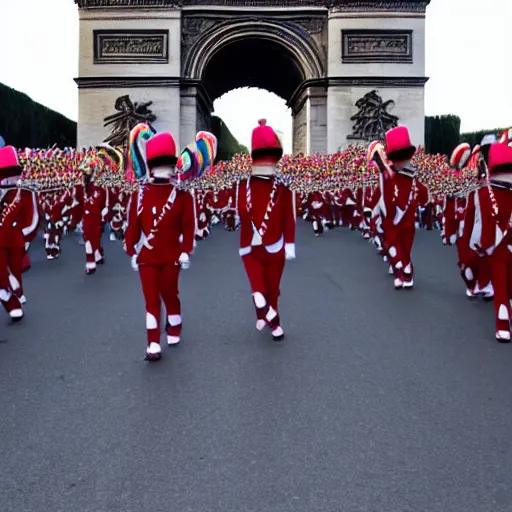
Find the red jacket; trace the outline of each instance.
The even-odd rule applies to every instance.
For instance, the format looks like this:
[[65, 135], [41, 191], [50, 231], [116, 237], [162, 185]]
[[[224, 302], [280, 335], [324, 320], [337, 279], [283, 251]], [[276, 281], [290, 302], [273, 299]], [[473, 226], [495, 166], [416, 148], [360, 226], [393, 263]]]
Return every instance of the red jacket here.
[[102, 213], [106, 206], [106, 193], [105, 189], [94, 184], [90, 184], [85, 191], [84, 200], [84, 210], [83, 215], [84, 229], [90, 228], [97, 229], [101, 229]]
[[15, 189], [9, 189], [0, 202], [0, 247], [17, 248], [24, 248], [25, 242], [22, 230], [27, 221], [21, 198], [21, 190]]
[[457, 238], [457, 231], [456, 208], [456, 198], [453, 196], [446, 196], [444, 204], [442, 223], [443, 224], [442, 229], [441, 237], [444, 245], [453, 245]]
[[34, 240], [37, 234], [40, 219], [36, 193], [28, 190], [21, 189], [22, 217], [23, 217], [22, 224], [22, 233], [26, 242], [30, 242]]
[[[269, 202], [274, 178], [264, 179], [252, 177], [250, 181], [252, 210], [248, 213], [247, 202], [247, 180], [241, 181], [239, 191], [240, 239], [240, 254], [244, 255], [250, 253], [255, 237], [255, 229], [260, 230]], [[282, 242], [289, 244], [295, 243], [295, 220], [292, 193], [284, 184], [278, 184], [275, 203], [266, 223], [268, 227], [262, 238], [263, 245], [267, 248], [272, 246], [276, 247]]]
[[512, 216], [512, 190], [492, 186], [492, 191], [494, 195], [498, 211], [496, 214], [493, 210], [491, 198], [488, 187], [484, 187], [478, 190], [475, 196], [475, 220], [471, 236], [470, 245], [472, 249], [482, 256], [495, 254], [501, 258], [507, 259], [511, 257], [512, 253], [507, 246], [512, 246], [512, 236], [510, 223]]
[[390, 213], [388, 210], [388, 220], [392, 222], [394, 226], [402, 228], [407, 227], [414, 227], [416, 220], [417, 206], [424, 206], [428, 203], [429, 197], [427, 188], [416, 179], [401, 173], [395, 173], [392, 178], [393, 190], [394, 188], [393, 203], [395, 208]]
[[[172, 263], [177, 264], [181, 253], [192, 253], [195, 231], [195, 223], [193, 201], [191, 194], [186, 191], [176, 189], [175, 199], [170, 210], [168, 210], [160, 217], [166, 204], [174, 190], [173, 185], [161, 185], [145, 184], [139, 205], [139, 192], [133, 193], [130, 201], [128, 217], [128, 227], [126, 233], [126, 251], [131, 256], [137, 254], [137, 245], [146, 239], [147, 243], [141, 246], [137, 260], [138, 264], [162, 265]], [[160, 219], [154, 239], [147, 240], [155, 224]]]

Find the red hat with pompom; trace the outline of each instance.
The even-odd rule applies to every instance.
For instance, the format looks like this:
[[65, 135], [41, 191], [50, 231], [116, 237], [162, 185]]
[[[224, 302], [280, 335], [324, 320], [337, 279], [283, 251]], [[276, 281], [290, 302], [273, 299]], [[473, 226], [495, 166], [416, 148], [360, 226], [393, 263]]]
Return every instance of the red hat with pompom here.
[[491, 145], [489, 152], [489, 163], [488, 167], [490, 175], [494, 175], [502, 173], [512, 173], [512, 148], [504, 143], [495, 143]]
[[394, 162], [409, 160], [413, 157], [416, 151], [416, 147], [412, 145], [407, 127], [403, 126], [399, 126], [391, 129], [385, 134], [386, 142], [386, 152], [388, 159]]
[[149, 170], [150, 169], [162, 166], [175, 166], [177, 162], [176, 149], [176, 143], [171, 133], [165, 132], [154, 135], [146, 142], [146, 157]]
[[252, 131], [251, 148], [251, 156], [253, 161], [264, 158], [270, 158], [275, 159], [276, 162], [283, 156], [283, 151], [280, 139], [272, 128], [266, 124], [266, 120], [261, 118], [258, 122], [258, 126]]
[[16, 149], [12, 146], [6, 146], [0, 149], [0, 187], [11, 187], [16, 186], [18, 180], [21, 176], [22, 168], [19, 162]]

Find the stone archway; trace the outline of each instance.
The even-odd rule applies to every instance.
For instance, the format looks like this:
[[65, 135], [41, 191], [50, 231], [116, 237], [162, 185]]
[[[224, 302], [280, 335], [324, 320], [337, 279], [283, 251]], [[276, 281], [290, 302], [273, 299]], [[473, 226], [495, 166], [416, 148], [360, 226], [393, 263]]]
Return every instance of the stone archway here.
[[[237, 87], [251, 85], [267, 89], [284, 98], [292, 110], [294, 152], [333, 152], [359, 139], [361, 132], [354, 121], [360, 110], [358, 106], [370, 94], [377, 94], [384, 104], [394, 104], [391, 114], [409, 127], [416, 145], [424, 142], [424, 86], [428, 79], [425, 75], [425, 18], [428, 0], [187, 0], [74, 0], [79, 6], [80, 32], [79, 74], [76, 80], [79, 92], [78, 144], [82, 146], [94, 145], [109, 137], [109, 129], [103, 120], [112, 115], [117, 101], [128, 95], [134, 103], [152, 104], [156, 130], [170, 130], [181, 144], [187, 144], [199, 129], [208, 129], [213, 99], [222, 93]], [[270, 56], [264, 63], [260, 57], [265, 53]]]
[[[193, 130], [207, 128], [213, 102], [223, 94], [240, 87], [254, 87], [264, 89], [274, 93], [286, 101], [292, 111], [293, 125], [293, 151], [308, 153], [326, 151], [325, 143], [327, 136], [326, 107], [327, 99], [325, 90], [319, 95], [313, 108], [315, 116], [311, 116], [310, 90], [302, 91], [305, 84], [322, 78], [325, 73], [325, 58], [308, 32], [298, 24], [251, 19], [236, 21], [226, 21], [212, 26], [201, 34], [182, 56], [182, 73], [186, 86], [182, 91], [182, 138], [190, 138]], [[193, 126], [194, 108], [196, 122]]]

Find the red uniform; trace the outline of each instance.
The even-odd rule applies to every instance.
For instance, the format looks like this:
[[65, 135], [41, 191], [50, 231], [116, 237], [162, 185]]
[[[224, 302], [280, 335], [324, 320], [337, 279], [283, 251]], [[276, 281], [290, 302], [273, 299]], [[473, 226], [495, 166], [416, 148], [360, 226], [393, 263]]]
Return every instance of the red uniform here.
[[470, 242], [470, 247], [483, 257], [489, 257], [494, 295], [494, 300], [496, 320], [496, 338], [501, 342], [511, 342], [511, 331], [510, 327], [511, 313], [510, 299], [512, 299], [512, 149], [505, 144], [495, 143], [490, 147], [489, 156], [489, 170], [491, 181], [488, 187], [481, 189], [481, 193], [475, 197], [475, 220]]
[[[25, 200], [32, 197], [16, 187], [17, 182], [21, 175], [21, 169], [15, 148], [10, 145], [0, 149], [0, 301], [12, 319], [18, 321], [22, 319], [24, 315], [20, 298], [22, 291], [22, 282], [21, 273], [23, 256], [25, 251], [25, 236], [29, 236], [36, 227], [34, 223], [34, 212], [33, 203]], [[14, 290], [14, 280], [19, 284], [20, 290]]]
[[106, 207], [106, 190], [92, 183], [90, 183], [85, 186], [83, 220], [83, 235], [85, 243], [86, 259], [86, 273], [92, 273], [96, 270], [97, 264], [102, 264], [104, 255], [101, 241], [104, 217], [108, 211]]
[[[126, 243], [127, 253], [131, 256], [137, 255], [137, 262], [146, 304], [146, 323], [148, 345], [152, 342], [160, 343], [160, 296], [167, 310], [167, 336], [180, 336], [181, 328], [181, 308], [179, 298], [178, 280], [180, 269], [179, 257], [183, 253], [191, 254], [193, 247], [195, 223], [192, 198], [188, 192], [179, 190], [172, 185], [159, 185], [145, 184], [140, 198], [140, 192], [132, 195], [129, 210], [128, 228], [126, 234]], [[158, 226], [154, 238], [148, 240], [156, 222]]]
[[[171, 181], [177, 161], [175, 141], [170, 133], [160, 133], [149, 138], [146, 145], [146, 153], [148, 173], [148, 182], [142, 185], [138, 192], [132, 194], [128, 208], [128, 225], [125, 236], [126, 251], [132, 258], [133, 267], [138, 269], [145, 301], [147, 339], [146, 360], [155, 361], [161, 358], [160, 337], [160, 322], [161, 300], [166, 310], [166, 329], [168, 345], [179, 344], [182, 325], [181, 308], [178, 283], [181, 267], [188, 268], [189, 256], [193, 251], [196, 222], [192, 195], [187, 191], [179, 190]], [[137, 138], [134, 144], [140, 144]]]
[[261, 331], [266, 325], [270, 327], [274, 341], [284, 338], [284, 332], [281, 326], [278, 305], [280, 293], [280, 283], [286, 260], [295, 258], [295, 218], [292, 192], [284, 185], [279, 183], [275, 176], [277, 163], [283, 154], [281, 144], [273, 129], [266, 125], [266, 120], [260, 120], [258, 127], [253, 130], [251, 156], [253, 161], [252, 176], [240, 183], [239, 193], [240, 237], [240, 253], [251, 287], [257, 320], [256, 327]]

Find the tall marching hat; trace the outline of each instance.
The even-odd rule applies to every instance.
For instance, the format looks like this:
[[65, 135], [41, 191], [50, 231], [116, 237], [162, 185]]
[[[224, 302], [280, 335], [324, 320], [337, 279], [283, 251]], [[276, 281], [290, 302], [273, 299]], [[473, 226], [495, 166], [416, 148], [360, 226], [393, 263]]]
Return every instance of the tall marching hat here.
[[171, 133], [164, 132], [155, 135], [148, 140], [146, 144], [146, 156], [148, 167], [150, 170], [157, 167], [166, 166], [175, 167], [178, 159], [176, 155], [176, 143]]
[[413, 157], [416, 152], [416, 147], [412, 145], [407, 127], [403, 126], [399, 126], [391, 129], [385, 134], [386, 144], [386, 154], [389, 160], [393, 162], [397, 162], [409, 160]]
[[498, 174], [507, 174], [512, 173], [512, 148], [506, 144], [500, 143], [495, 143], [491, 145], [489, 152], [489, 174], [495, 176]]
[[0, 188], [12, 188], [17, 186], [18, 181], [21, 177], [22, 172], [22, 168], [19, 162], [16, 149], [12, 146], [6, 146], [0, 149]]
[[258, 122], [258, 126], [252, 131], [251, 148], [251, 157], [254, 163], [258, 160], [265, 159], [265, 160], [270, 159], [275, 160], [275, 162], [279, 161], [283, 154], [282, 144], [277, 134], [271, 127], [266, 124], [266, 119], [260, 119]]

